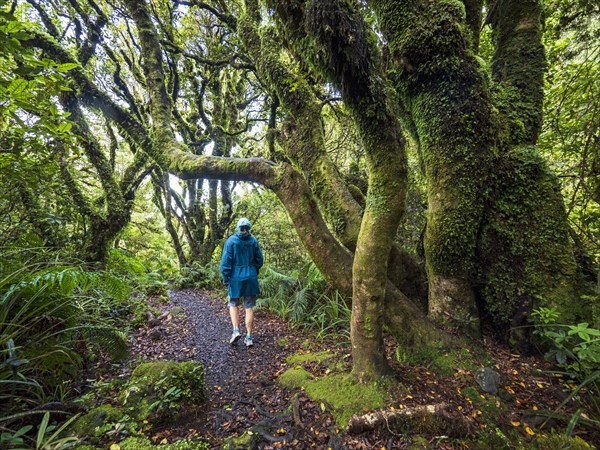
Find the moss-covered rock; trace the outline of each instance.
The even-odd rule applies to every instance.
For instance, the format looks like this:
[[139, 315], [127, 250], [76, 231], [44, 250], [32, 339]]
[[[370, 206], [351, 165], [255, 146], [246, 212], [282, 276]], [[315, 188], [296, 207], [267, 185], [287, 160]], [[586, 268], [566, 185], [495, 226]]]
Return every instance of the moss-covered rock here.
[[103, 405], [93, 409], [73, 422], [69, 428], [69, 432], [81, 437], [85, 437], [95, 442], [108, 431], [112, 429], [115, 423], [120, 422], [126, 413], [122, 408], [118, 408], [110, 405]]
[[258, 446], [261, 440], [259, 436], [251, 431], [248, 430], [239, 436], [234, 436], [226, 439], [222, 447], [223, 450], [254, 450], [259, 448]]
[[142, 420], [155, 413], [159, 421], [168, 421], [176, 419], [179, 411], [183, 410], [187, 411], [202, 404], [206, 399], [203, 365], [194, 361], [179, 362], [173, 361], [157, 361], [140, 364], [133, 372], [129, 383], [122, 392], [120, 398], [124, 405], [130, 408], [130, 415], [138, 420]]

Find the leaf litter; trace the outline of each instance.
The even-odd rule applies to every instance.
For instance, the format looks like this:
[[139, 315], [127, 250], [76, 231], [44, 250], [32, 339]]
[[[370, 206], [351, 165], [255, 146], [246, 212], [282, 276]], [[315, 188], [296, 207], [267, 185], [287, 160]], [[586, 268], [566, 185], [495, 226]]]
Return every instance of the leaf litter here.
[[[228, 309], [224, 299], [216, 296], [215, 292], [187, 289], [170, 292], [170, 303], [156, 303], [159, 309], [169, 313], [159, 327], [139, 329], [131, 346], [132, 360], [198, 360], [204, 364], [206, 386], [210, 400], [194, 414], [184, 415], [184, 420], [165, 429], [155, 428], [151, 436], [153, 442], [172, 442], [185, 438], [204, 438], [209, 440], [211, 449], [221, 448], [227, 439], [249, 432], [258, 436], [260, 449], [403, 449], [410, 445], [413, 438], [384, 430], [353, 435], [339, 428], [323, 403], [313, 401], [301, 390], [288, 390], [278, 384], [278, 377], [292, 366], [286, 362], [286, 357], [309, 350], [315, 352], [330, 350], [344, 355], [348, 371], [351, 366], [349, 345], [325, 340], [315, 340], [310, 333], [290, 327], [288, 323], [265, 310], [255, 309], [254, 347], [246, 348], [241, 340], [235, 345], [229, 345], [231, 329]], [[566, 396], [567, 380], [549, 373], [553, 366], [538, 357], [518, 355], [490, 340], [482, 342], [489, 355], [494, 355], [494, 369], [503, 374], [504, 408], [485, 410], [488, 393], [479, 392], [480, 399], [464, 393], [476, 384], [473, 375], [469, 370], [456, 369], [452, 376], [440, 376], [426, 365], [397, 363], [394, 359], [396, 344], [389, 336], [385, 341], [387, 354], [397, 377], [406, 388], [407, 394], [397, 398], [386, 407], [391, 411], [431, 404], [447, 404], [474, 422], [478, 430], [485, 430], [491, 413], [495, 423], [518, 430], [524, 441], [534, 439], [538, 433], [547, 432], [549, 424], [543, 413], [556, 411]], [[472, 445], [466, 440], [452, 440], [443, 436], [427, 437], [428, 446], [435, 449], [469, 449]], [[303, 365], [315, 376], [324, 376], [329, 369], [317, 362], [308, 362]], [[600, 442], [598, 433], [581, 428], [575, 431], [589, 443]], [[566, 415], [577, 407], [568, 405], [561, 412]], [[244, 333], [244, 312], [240, 316], [240, 329]]]

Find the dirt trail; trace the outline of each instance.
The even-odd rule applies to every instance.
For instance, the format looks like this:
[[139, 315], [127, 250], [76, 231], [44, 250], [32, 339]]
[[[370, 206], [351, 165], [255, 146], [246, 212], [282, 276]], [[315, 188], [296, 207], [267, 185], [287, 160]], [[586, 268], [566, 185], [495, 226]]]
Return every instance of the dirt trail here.
[[[201, 291], [181, 290], [170, 292], [171, 303], [160, 306], [170, 317], [158, 327], [140, 332], [134, 345], [137, 354], [145, 359], [199, 360], [205, 365], [205, 377], [209, 400], [205, 409], [194, 417], [186, 417], [186, 422], [164, 430], [157, 430], [156, 439], [169, 439], [197, 436], [207, 436], [215, 449], [220, 447], [225, 439], [251, 429], [261, 440], [258, 449], [282, 448], [327, 448], [338, 449], [345, 448], [330, 416], [322, 412], [319, 406], [303, 395], [286, 391], [277, 382], [278, 376], [290, 366], [284, 361], [286, 357], [297, 352], [305, 340], [301, 333], [290, 328], [285, 322], [265, 311], [255, 310], [254, 347], [247, 348], [241, 339], [233, 346], [229, 344], [231, 329], [228, 310], [224, 301]], [[294, 394], [298, 396], [294, 401], [300, 407], [302, 423], [295, 422], [289, 409]], [[245, 334], [242, 312], [240, 331]]]

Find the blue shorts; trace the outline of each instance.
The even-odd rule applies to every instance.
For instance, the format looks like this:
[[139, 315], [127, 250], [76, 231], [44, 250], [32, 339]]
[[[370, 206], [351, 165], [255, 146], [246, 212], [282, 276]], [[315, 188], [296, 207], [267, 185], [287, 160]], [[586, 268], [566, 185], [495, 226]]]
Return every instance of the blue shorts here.
[[[244, 296], [244, 308], [248, 309], [251, 308], [255, 307], [256, 303], [256, 296]], [[240, 298], [230, 298], [228, 302], [228, 306], [232, 307], [236, 307], [240, 305]]]

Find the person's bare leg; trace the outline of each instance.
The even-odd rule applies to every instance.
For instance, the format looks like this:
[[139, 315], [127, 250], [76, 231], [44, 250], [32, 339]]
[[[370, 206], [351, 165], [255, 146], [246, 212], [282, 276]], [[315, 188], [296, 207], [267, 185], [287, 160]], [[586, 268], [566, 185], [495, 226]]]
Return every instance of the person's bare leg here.
[[254, 313], [253, 308], [245, 308], [245, 320], [247, 335], [253, 336], [252, 335], [254, 317]]
[[234, 329], [239, 329], [239, 311], [237, 305], [236, 307], [230, 306], [229, 308], [232, 325]]

